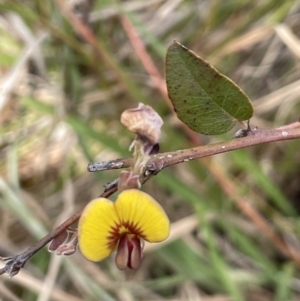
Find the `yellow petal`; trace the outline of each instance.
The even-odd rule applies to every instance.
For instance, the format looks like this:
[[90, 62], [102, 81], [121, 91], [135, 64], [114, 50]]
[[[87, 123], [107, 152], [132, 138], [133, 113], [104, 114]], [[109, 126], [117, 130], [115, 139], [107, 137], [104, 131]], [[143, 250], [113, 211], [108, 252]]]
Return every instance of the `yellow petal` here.
[[133, 228], [137, 230], [133, 232], [141, 237], [145, 240], [152, 242], [159, 242], [165, 240], [169, 235], [170, 227], [170, 223], [168, 218], [160, 204], [155, 201], [151, 196], [139, 190], [133, 189], [129, 189], [120, 193], [116, 201], [115, 206], [120, 220], [123, 225], [130, 225], [129, 228]]
[[119, 222], [114, 203], [107, 199], [103, 198], [99, 198], [90, 202], [85, 208], [79, 221], [78, 230], [79, 246], [83, 255], [88, 259], [92, 261], [99, 261], [109, 256], [113, 251], [117, 242], [117, 240], [114, 241], [109, 239], [112, 234], [113, 229]]

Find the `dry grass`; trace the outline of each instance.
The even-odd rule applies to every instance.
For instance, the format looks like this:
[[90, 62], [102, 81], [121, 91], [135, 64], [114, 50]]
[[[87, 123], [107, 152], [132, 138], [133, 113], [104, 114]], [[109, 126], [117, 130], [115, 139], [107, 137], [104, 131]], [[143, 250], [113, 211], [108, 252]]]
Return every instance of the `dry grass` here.
[[[300, 70], [300, 1], [236, 1], [181, 0], [125, 1], [45, 1], [37, 0], [27, 1], [7, 0], [1, 2], [0, 29], [0, 132], [0, 256], [6, 256], [19, 253], [34, 243], [46, 233], [102, 192], [102, 186], [119, 175], [117, 171], [88, 174], [86, 168], [88, 162], [116, 158], [130, 155], [128, 148], [133, 138], [120, 124], [119, 117], [124, 109], [136, 106], [139, 101], [152, 105], [164, 119], [162, 150], [166, 151], [189, 147], [197, 139], [198, 143], [206, 144], [231, 138], [234, 132], [220, 137], [197, 136], [187, 131], [174, 115], [167, 97], [164, 79], [164, 58], [167, 47], [174, 38], [194, 50], [242, 87], [252, 100], [255, 111], [252, 124], [262, 128], [272, 128], [299, 120], [300, 98], [299, 78]], [[300, 179], [299, 140], [266, 145], [216, 156], [208, 159], [176, 166], [164, 171], [142, 187], [161, 202], [173, 223], [171, 237], [163, 244], [147, 245], [143, 265], [137, 272], [119, 272], [110, 258], [98, 264], [86, 261], [79, 252], [68, 258], [61, 258], [42, 250], [29, 261], [22, 272], [13, 278], [0, 277], [0, 300], [25, 301], [72, 300], [199, 300], [203, 301], [248, 300], [298, 300], [300, 296], [300, 278], [299, 267], [279, 250], [254, 221], [244, 217], [242, 208], [249, 205], [292, 247], [300, 253], [299, 213]], [[78, 16], [92, 34], [77, 21]]]

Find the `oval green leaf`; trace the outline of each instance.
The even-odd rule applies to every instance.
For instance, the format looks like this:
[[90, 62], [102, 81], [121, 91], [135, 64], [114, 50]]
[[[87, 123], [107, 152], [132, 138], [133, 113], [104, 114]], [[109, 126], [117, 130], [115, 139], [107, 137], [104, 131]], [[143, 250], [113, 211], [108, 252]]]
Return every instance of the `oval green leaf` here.
[[246, 95], [235, 83], [225, 76], [220, 73], [213, 67], [190, 50], [176, 41], [168, 48], [166, 59], [166, 78], [168, 93], [169, 97], [173, 103], [174, 109], [179, 119], [187, 125], [191, 129], [199, 133], [207, 135], [216, 135], [224, 133], [230, 130], [235, 125], [236, 121], [242, 121], [250, 119], [253, 114], [253, 108], [249, 99]]

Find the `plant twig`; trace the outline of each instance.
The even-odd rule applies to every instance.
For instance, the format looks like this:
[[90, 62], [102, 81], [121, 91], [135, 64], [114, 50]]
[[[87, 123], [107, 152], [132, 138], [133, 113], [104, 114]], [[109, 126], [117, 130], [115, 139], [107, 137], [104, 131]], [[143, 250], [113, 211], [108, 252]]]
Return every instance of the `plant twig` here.
[[123, 158], [119, 159], [107, 161], [104, 161], [93, 163], [88, 164], [87, 170], [90, 172], [96, 172], [100, 171], [116, 169], [127, 168], [133, 164], [133, 158]]
[[[233, 200], [240, 209], [273, 243], [282, 253], [296, 261], [299, 267], [300, 261], [299, 252], [295, 250], [281, 239], [272, 228], [272, 227], [268, 225], [256, 210], [248, 204], [248, 202], [238, 197], [231, 181], [220, 175], [220, 170], [214, 166], [206, 163], [207, 167], [212, 173], [226, 194], [233, 199]], [[122, 15], [121, 19], [123, 26], [137, 54], [162, 95], [165, 99], [165, 93], [159, 86], [157, 83], [156, 78], [160, 78], [159, 72], [156, 72], [154, 64], [143, 46], [143, 44], [134, 27], [131, 23], [128, 18]], [[299, 127], [299, 121], [291, 124], [285, 125], [277, 129], [280, 133], [269, 132], [265, 131], [261, 132], [250, 128], [248, 122], [248, 128], [241, 130], [244, 136], [251, 136], [252, 133], [258, 138], [262, 134], [264, 142], [259, 141], [259, 139], [249, 140], [244, 144], [244, 140], [238, 140], [242, 143], [239, 148], [255, 145], [257, 140], [258, 144], [260, 143], [284, 140], [282, 136], [287, 136], [292, 139], [296, 139], [289, 136], [294, 134], [288, 131]], [[174, 159], [174, 153], [162, 154], [158, 155], [160, 156], [166, 155], [171, 160], [164, 160], [160, 164], [160, 168], [162, 169], [170, 165], [180, 158], [184, 161], [188, 161], [195, 158], [199, 158], [207, 155], [207, 152], [211, 151], [215, 154], [232, 150], [232, 147], [236, 147], [235, 141], [233, 144], [226, 145], [222, 144], [221, 148], [227, 148], [224, 150], [219, 148], [220, 145], [213, 145], [209, 148], [205, 147], [205, 151], [202, 152], [201, 148], [196, 148], [185, 151], [179, 151], [179, 156], [176, 152]], [[194, 145], [199, 144], [199, 136], [196, 136], [183, 124], [184, 129]], [[275, 137], [277, 136], [279, 140], [272, 140], [277, 138]], [[168, 100], [167, 102], [168, 106], [170, 103]], [[153, 162], [157, 164], [157, 160]], [[230, 191], [227, 187], [231, 187]]]
[[[230, 141], [196, 147], [183, 150], [179, 150], [171, 152], [161, 153], [152, 156], [147, 165], [147, 169], [152, 171], [154, 174], [165, 168], [176, 164], [214, 155], [217, 154], [261, 144], [279, 141], [296, 139], [300, 138], [300, 122], [295, 122], [295, 123], [272, 130], [266, 130], [252, 129], [248, 136], [230, 140]], [[91, 163], [88, 166], [88, 170], [92, 172], [106, 170], [110, 169], [127, 168], [132, 166], [132, 158], [123, 158], [114, 160]]]
[[[163, 169], [170, 166], [196, 159], [247, 147], [271, 142], [296, 139], [300, 139], [300, 122], [295, 122], [293, 126], [289, 125], [273, 130], [254, 130], [246, 137], [235, 139], [225, 142], [219, 143], [171, 152], [161, 153], [152, 156], [145, 167], [145, 171], [141, 178], [141, 182], [144, 183], [149, 180], [152, 176], [157, 174]], [[0, 275], [6, 273], [11, 277], [17, 274], [19, 271], [32, 256], [48, 243], [73, 224], [78, 221], [83, 209], [76, 213], [46, 236], [34, 245], [18, 255], [12, 257], [2, 258], [5, 262], [5, 267], [0, 270]], [[267, 237], [287, 256], [291, 258], [300, 266], [300, 253], [286, 244], [252, 207], [244, 207], [245, 204], [237, 200], [236, 203], [249, 218], [254, 221], [259, 228], [263, 230]], [[130, 167], [132, 163], [132, 158], [127, 158], [96, 163], [100, 170], [105, 170], [110, 169], [107, 167], [118, 168]], [[117, 191], [117, 181], [114, 181], [99, 197], [107, 197]], [[234, 195], [230, 193], [226, 190], [230, 196]], [[113, 161], [118, 163], [113, 165]]]
[[[35, 254], [42, 248], [46, 245], [61, 233], [67, 229], [76, 222], [77, 222], [82, 214], [83, 208], [68, 219], [39, 241], [37, 243], [18, 255], [10, 257], [0, 257], [5, 263], [4, 268], [0, 269], [0, 275], [7, 273], [11, 277], [17, 274], [22, 267], [24, 267], [25, 263]], [[117, 186], [111, 187], [111, 189], [101, 194], [100, 197], [107, 197], [114, 193], [117, 189]]]
[[[152, 174], [156, 174], [163, 169], [172, 165], [192, 160], [238, 149], [265, 143], [278, 141], [295, 139], [300, 138], [300, 123], [298, 121], [291, 124], [282, 126], [274, 130], [265, 130], [251, 129], [246, 137], [242, 138], [234, 139], [228, 142], [220, 143], [188, 149], [154, 155], [149, 161], [147, 166], [148, 170], [152, 170]], [[221, 170], [212, 165], [210, 170], [218, 181], [221, 186], [226, 193], [234, 202], [244, 215], [247, 216], [282, 253], [296, 262], [297, 266], [300, 266], [300, 252], [284, 241], [256, 210], [246, 201], [235, 193], [235, 190], [230, 180], [226, 179]], [[123, 167], [129, 167], [131, 162], [130, 158], [128, 159], [122, 159]]]

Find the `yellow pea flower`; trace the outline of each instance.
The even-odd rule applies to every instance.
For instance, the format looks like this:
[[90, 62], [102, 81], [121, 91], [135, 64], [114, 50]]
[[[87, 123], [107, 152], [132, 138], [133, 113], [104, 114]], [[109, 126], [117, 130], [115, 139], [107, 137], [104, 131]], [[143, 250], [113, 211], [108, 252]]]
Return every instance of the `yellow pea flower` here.
[[160, 204], [155, 201], [151, 196], [137, 189], [129, 189], [121, 192], [115, 202], [105, 198], [98, 198], [90, 202], [85, 208], [79, 221], [78, 228], [78, 232], [79, 246], [83, 255], [88, 259], [92, 261], [100, 261], [106, 258], [117, 248], [117, 252], [115, 260], [116, 264], [119, 269], [124, 269], [128, 267], [132, 269], [136, 269], [140, 266], [142, 258], [142, 244], [143, 240], [150, 242], [160, 242], [166, 239], [169, 235], [170, 227], [170, 223], [168, 218]]

